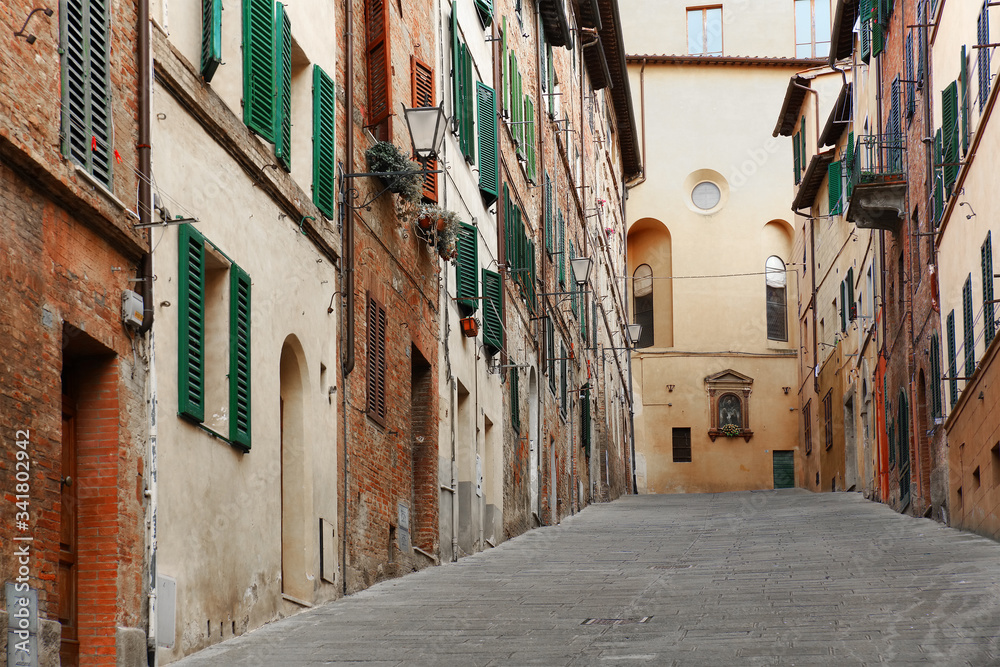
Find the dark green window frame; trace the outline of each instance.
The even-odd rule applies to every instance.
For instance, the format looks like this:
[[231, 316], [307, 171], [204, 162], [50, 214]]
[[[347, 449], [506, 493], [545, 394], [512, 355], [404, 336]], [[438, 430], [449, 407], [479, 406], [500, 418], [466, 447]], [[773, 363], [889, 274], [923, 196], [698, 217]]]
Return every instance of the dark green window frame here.
[[947, 317], [946, 324], [948, 351], [948, 372], [950, 405], [953, 409], [958, 399], [957, 363], [955, 311], [953, 309]]
[[456, 269], [456, 294], [460, 309], [467, 315], [475, 312], [478, 308], [479, 287], [478, 236], [477, 228], [467, 223], [460, 223], [456, 241], [457, 252]]
[[500, 274], [484, 268], [481, 273], [483, 297], [483, 339], [489, 355], [504, 348], [503, 311], [503, 295], [502, 280]]
[[494, 203], [499, 195], [499, 171], [496, 93], [494, 89], [477, 81], [477, 113], [479, 144], [479, 189], [487, 205]]
[[318, 66], [314, 66], [313, 75], [313, 174], [312, 191], [314, 203], [327, 218], [334, 219], [336, 212], [336, 144], [335, 138], [336, 115], [336, 89], [334, 81]]
[[984, 331], [985, 347], [989, 347], [996, 335], [996, 315], [994, 299], [994, 279], [992, 253], [991, 231], [988, 231], [985, 240], [981, 247], [981, 267], [983, 286], [984, 320]]
[[973, 302], [972, 296], [971, 273], [963, 285], [963, 346], [965, 354], [965, 374], [966, 378], [970, 378], [975, 371], [975, 344], [974, 325]]
[[933, 419], [940, 419], [943, 415], [942, 393], [941, 384], [942, 379], [940, 342], [937, 333], [933, 333], [931, 338], [930, 353], [931, 389], [931, 415]]
[[276, 52], [274, 34], [275, 21], [273, 0], [243, 0], [243, 111], [245, 125], [269, 142], [274, 142], [275, 120], [275, 79], [276, 73], [275, 60]]
[[[205, 339], [206, 317], [205, 288], [205, 245], [211, 242], [190, 224], [180, 226], [178, 236], [178, 413], [188, 420], [202, 425], [205, 418]], [[229, 259], [230, 300], [229, 321], [229, 392], [230, 428], [228, 436], [217, 435], [248, 452], [251, 446], [251, 280], [247, 272]]]

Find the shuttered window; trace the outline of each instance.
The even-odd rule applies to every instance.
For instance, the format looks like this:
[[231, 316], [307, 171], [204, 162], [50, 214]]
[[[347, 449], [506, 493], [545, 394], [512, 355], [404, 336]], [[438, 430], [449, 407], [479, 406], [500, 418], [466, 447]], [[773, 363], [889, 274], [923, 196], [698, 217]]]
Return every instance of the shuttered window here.
[[934, 142], [934, 188], [933, 192], [934, 202], [934, 220], [936, 228], [943, 214], [944, 202], [944, 171], [942, 166], [943, 158], [943, 146], [942, 129], [939, 128], [936, 132]]
[[391, 141], [392, 87], [392, 72], [389, 0], [366, 0], [366, 45], [368, 97], [368, 126], [375, 138], [381, 141]]
[[510, 382], [511, 419], [511, 423], [516, 433], [520, 431], [520, 406], [519, 383], [518, 369], [513, 367], [509, 376]]
[[942, 417], [943, 413], [942, 395], [941, 380], [942, 382], [940, 343], [938, 336], [935, 332], [931, 337], [930, 354], [931, 388], [931, 417], [936, 420]]
[[318, 66], [313, 66], [313, 169], [312, 190], [314, 203], [327, 218], [331, 219], [335, 218], [336, 196], [336, 157], [335, 126], [336, 93], [334, 81]]
[[566, 417], [567, 413], [568, 398], [567, 393], [567, 384], [568, 364], [567, 353], [565, 343], [561, 341], [560, 346], [560, 410], [563, 417]]
[[902, 123], [900, 78], [898, 74], [891, 83], [890, 92], [891, 97], [889, 118], [887, 124], [887, 161], [890, 172], [901, 173], [903, 169], [903, 145]]
[[232, 265], [230, 269], [230, 361], [229, 384], [230, 442], [249, 450], [251, 446], [251, 307], [251, 283], [249, 275], [240, 267]]
[[672, 458], [673, 462], [692, 462], [691, 436], [691, 431], [690, 427], [675, 427], [671, 429], [672, 433]]
[[[570, 282], [569, 289], [571, 292], [571, 309], [574, 317], [579, 317], [578, 300], [578, 289], [575, 273], [571, 262], [570, 267]], [[576, 256], [573, 242], [570, 238], [568, 251], [570, 263]]]
[[956, 82], [952, 81], [942, 92], [942, 119], [943, 153], [942, 157], [943, 163], [944, 185], [950, 197], [951, 189], [957, 178], [959, 157], [959, 129], [958, 106], [958, 92]]
[[495, 352], [503, 348], [504, 342], [503, 319], [503, 303], [502, 282], [499, 273], [484, 269], [481, 274], [482, 278], [483, 304], [484, 309], [483, 318], [483, 340], [488, 349]]
[[801, 148], [799, 133], [795, 133], [793, 137], [793, 172], [795, 185], [799, 184], [801, 180], [801, 165], [802, 161]]
[[469, 164], [475, 163], [475, 142], [473, 136], [473, 71], [471, 55], [465, 42], [461, 39], [458, 22], [457, 7], [453, 6], [451, 27], [452, 39], [452, 63], [453, 109], [454, 120], [458, 128], [460, 150]]
[[[205, 368], [206, 360], [206, 323], [210, 315], [210, 306], [206, 301], [206, 238], [190, 224], [180, 226], [178, 234], [178, 301], [179, 305], [178, 326], [178, 413], [186, 419], [199, 423], [204, 422], [206, 410]], [[229, 334], [228, 387], [229, 434], [218, 434], [243, 450], [251, 449], [251, 280], [247, 272], [232, 262], [228, 267], [229, 277], [229, 313], [215, 313], [219, 317], [227, 317]], [[214, 411], [224, 406], [210, 406]]]
[[591, 454], [591, 448], [592, 440], [591, 436], [592, 426], [591, 414], [590, 391], [588, 387], [582, 394], [581, 417], [581, 443], [584, 449], [585, 456], [589, 458]]
[[475, 0], [475, 5], [481, 21], [484, 28], [489, 26], [492, 24], [493, 16], [493, 0]]
[[985, 240], [981, 248], [981, 266], [983, 286], [984, 320], [984, 333], [985, 347], [989, 347], [996, 334], [996, 321], [994, 297], [994, 280], [992, 252], [991, 232], [988, 232]]
[[990, 43], [989, 34], [989, 0], [984, 1], [977, 19], [977, 43], [981, 48], [977, 49], [978, 91], [978, 104], [981, 112], [985, 108], [989, 94], [991, 78], [990, 65], [990, 49], [984, 47]]
[[565, 240], [565, 223], [563, 214], [561, 208], [558, 212], [558, 220], [557, 222], [559, 238], [559, 284], [565, 286], [566, 247]]
[[841, 333], [846, 332], [847, 326], [847, 311], [846, 280], [840, 283], [840, 306], [839, 310], [840, 318], [840, 329]]
[[547, 170], [544, 173], [544, 212], [545, 246], [547, 253], [551, 255], [554, 251], [553, 226], [553, 189], [551, 180]]
[[387, 315], [385, 308], [369, 295], [368, 300], [367, 335], [367, 398], [366, 413], [375, 421], [384, 426], [387, 412], [386, 405], [386, 349]]
[[476, 227], [466, 223], [461, 223], [457, 236], [456, 291], [459, 305], [465, 314], [471, 314], [477, 310], [479, 293], [478, 286], [479, 271], [478, 262], [478, 237]]
[[274, 31], [275, 49], [275, 97], [274, 132], [275, 156], [279, 164], [287, 171], [291, 171], [291, 34], [290, 21], [283, 4], [277, 2]]
[[804, 424], [804, 437], [805, 451], [806, 455], [810, 455], [812, 450], [811, 413], [811, 399], [809, 399], [804, 406], [802, 411]]
[[832, 418], [833, 414], [832, 399], [832, 389], [828, 391], [823, 400], [824, 418], [824, 435], [825, 449], [829, 450], [833, 445], [833, 423]]
[[870, 27], [871, 5], [871, 0], [861, 0], [859, 17], [860, 22], [861, 59], [865, 64], [869, 63], [871, 54], [871, 38]]
[[243, 111], [245, 124], [252, 130], [268, 141], [274, 142], [275, 116], [275, 73], [274, 6], [273, 0], [243, 0]]
[[523, 134], [524, 138], [524, 147], [525, 167], [526, 177], [529, 182], [533, 184], [537, 182], [536, 165], [536, 146], [535, 127], [534, 104], [528, 96], [524, 97], [524, 130]]
[[111, 126], [111, 97], [109, 75], [109, 21], [108, 0], [66, 0], [61, 24], [62, 60], [62, 152], [110, 190], [113, 186]]
[[204, 369], [205, 303], [204, 299], [205, 277], [205, 238], [190, 223], [179, 227], [179, 249], [178, 293], [179, 309], [178, 351], [178, 413], [199, 423], [203, 421], [205, 404]]
[[202, 42], [200, 70], [205, 81], [210, 82], [222, 59], [222, 0], [202, 0]]
[[963, 344], [965, 355], [965, 374], [966, 378], [971, 377], [975, 371], [975, 345], [974, 326], [973, 303], [972, 296], [971, 273], [965, 282], [963, 289]]
[[[412, 94], [411, 103], [413, 107], [430, 107], [435, 105], [436, 96], [435, 91], [434, 73], [433, 68], [411, 55], [411, 88]], [[426, 202], [438, 203], [438, 173], [427, 173], [424, 177], [422, 197]], [[427, 160], [427, 170], [432, 171], [437, 170], [438, 164], [436, 159]]]
[[546, 329], [546, 339], [549, 385], [551, 392], [555, 395], [557, 388], [557, 383], [555, 367], [556, 363], [554, 322], [550, 316], [545, 319]]
[[499, 195], [499, 171], [498, 148], [496, 93], [492, 88], [477, 81], [477, 119], [479, 142], [479, 189], [487, 205], [494, 203]]
[[853, 267], [850, 267], [847, 272], [847, 276], [845, 280], [846, 284], [846, 304], [848, 321], [853, 322], [857, 316], [857, 308], [855, 300], [854, 280]]
[[828, 197], [829, 211], [830, 215], [837, 215], [841, 213], [841, 192], [842, 188], [841, 165], [841, 161], [833, 161], [828, 166]]
[[913, 41], [913, 29], [908, 31], [905, 44], [905, 54], [906, 88], [906, 119], [911, 118], [915, 112], [915, 90], [916, 88], [915, 81]]
[[948, 350], [948, 373], [950, 404], [953, 409], [958, 400], [957, 367], [956, 336], [955, 311], [953, 309], [949, 314], [946, 321], [946, 327]]

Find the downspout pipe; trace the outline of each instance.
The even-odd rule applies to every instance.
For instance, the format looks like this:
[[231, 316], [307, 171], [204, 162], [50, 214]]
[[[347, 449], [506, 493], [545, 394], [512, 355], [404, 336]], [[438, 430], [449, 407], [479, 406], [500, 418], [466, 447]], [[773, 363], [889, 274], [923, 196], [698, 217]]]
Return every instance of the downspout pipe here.
[[[343, 523], [341, 569], [343, 595], [347, 596], [347, 555], [349, 534], [348, 521], [349, 490], [348, 445], [348, 387], [347, 378], [354, 368], [355, 363], [354, 344], [355, 314], [354, 265], [354, 221], [352, 213], [342, 199], [340, 212], [342, 223], [342, 269], [341, 278], [344, 301], [342, 370], [343, 468], [344, 489], [343, 500]], [[345, 152], [346, 173], [354, 173], [354, 127], [353, 123], [354, 103], [354, 0], [347, 0], [345, 15], [345, 107], [346, 111]]]
[[[138, 139], [137, 150], [139, 177], [138, 190], [138, 201], [139, 223], [148, 225], [151, 221], [152, 205], [151, 178], [151, 92], [152, 78], [149, 5], [149, 0], [139, 0], [138, 5], [137, 45], [138, 93]], [[152, 253], [147, 251], [141, 259], [138, 278], [143, 302], [143, 321], [136, 333], [142, 336], [152, 328], [154, 317], [152, 285]], [[147, 243], [151, 245], [151, 232], [147, 229]]]

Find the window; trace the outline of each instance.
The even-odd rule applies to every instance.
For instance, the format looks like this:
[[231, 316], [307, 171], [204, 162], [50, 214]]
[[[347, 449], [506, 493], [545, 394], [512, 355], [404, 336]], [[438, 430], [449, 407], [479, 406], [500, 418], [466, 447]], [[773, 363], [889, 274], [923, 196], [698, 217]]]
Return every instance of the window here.
[[290, 170], [291, 128], [291, 27], [284, 6], [271, 0], [247, 0], [243, 5], [243, 56], [244, 60], [243, 105], [244, 123], [254, 132], [275, 145], [275, 157], [286, 171]]
[[479, 189], [487, 206], [495, 202], [499, 194], [499, 176], [498, 141], [496, 119], [496, 94], [493, 88], [477, 81], [477, 120], [479, 143]]
[[491, 25], [493, 17], [493, 0], [475, 0], [475, 4], [481, 21], [484, 27], [488, 27]]
[[721, 192], [719, 188], [716, 184], [709, 181], [703, 181], [695, 186], [692, 192], [692, 201], [700, 210], [710, 210], [716, 207], [719, 203], [721, 199]]
[[971, 275], [970, 273], [963, 287], [963, 346], [965, 354], [965, 375], [968, 379], [974, 374], [976, 365], [975, 360], [975, 350], [974, 321], [972, 297]]
[[211, 82], [215, 72], [222, 61], [222, 0], [202, 0], [202, 46], [200, 64], [200, 71], [206, 83]]
[[457, 6], [453, 6], [451, 27], [452, 35], [452, 71], [454, 123], [458, 130], [460, 149], [467, 162], [472, 165], [475, 161], [475, 145], [473, 137], [473, 94], [473, 67], [471, 54], [467, 46], [460, 36], [457, 13]]
[[592, 440], [591, 435], [592, 426], [591, 419], [590, 390], [589, 387], [582, 392], [581, 417], [581, 445], [583, 446], [586, 458], [590, 458]]
[[770, 256], [766, 262], [765, 268], [767, 336], [768, 340], [787, 341], [787, 322], [786, 289], [787, 277], [785, 263], [778, 256]]
[[518, 368], [512, 368], [509, 376], [510, 382], [511, 418], [511, 424], [516, 433], [520, 431], [520, 406], [519, 383]]
[[375, 421], [384, 426], [387, 412], [386, 401], [386, 349], [387, 315], [385, 307], [369, 295], [368, 300], [367, 343], [367, 400], [366, 413]]
[[841, 199], [842, 189], [842, 165], [840, 161], [833, 161], [828, 166], [828, 210], [830, 215], [839, 215], [842, 211], [842, 203]]
[[633, 293], [635, 322], [642, 327], [639, 340], [636, 344], [636, 348], [644, 348], [654, 346], [654, 313], [653, 290], [653, 276], [651, 267], [647, 264], [643, 264], [636, 269], [633, 275]]
[[504, 340], [503, 319], [503, 305], [502, 282], [499, 273], [483, 269], [481, 274], [482, 280], [483, 302], [483, 341], [488, 353], [494, 353], [503, 348]]
[[943, 417], [941, 382], [942, 378], [941, 367], [940, 340], [935, 332], [931, 337], [930, 352], [931, 390], [930, 395], [931, 403], [930, 410], [932, 419], [937, 420]]
[[[251, 283], [248, 274], [224, 255], [189, 223], [179, 228], [178, 319], [178, 414], [200, 425], [206, 421], [206, 415], [228, 415], [228, 435], [221, 435], [232, 444], [247, 450], [251, 448], [251, 377], [250, 373], [251, 347], [250, 309]], [[205, 426], [212, 430], [224, 427], [225, 421], [211, 421]]]
[[335, 129], [336, 88], [332, 79], [318, 66], [314, 66], [313, 73], [313, 176], [312, 191], [314, 203], [327, 218], [331, 219], [335, 218], [336, 198], [336, 154]]
[[[432, 67], [411, 55], [411, 103], [413, 107], [427, 107], [434, 106], [436, 101], [434, 71]], [[438, 173], [427, 173], [424, 178], [422, 197], [424, 201], [434, 203], [438, 201], [437, 191], [438, 179]], [[427, 170], [437, 170], [437, 159], [427, 160]]]
[[994, 297], [994, 279], [992, 253], [991, 232], [988, 232], [981, 249], [981, 265], [983, 286], [984, 320], [984, 333], [985, 347], [989, 347], [996, 334], [996, 321]]
[[367, 124], [374, 137], [381, 141], [392, 141], [391, 118], [394, 112], [392, 98], [392, 74], [390, 6], [389, 0], [366, 0], [366, 41], [368, 112]]
[[560, 346], [560, 410], [563, 417], [567, 417], [567, 390], [568, 392], [567, 383], [568, 361], [565, 344], [562, 340]]
[[691, 437], [691, 431], [690, 427], [676, 428], [672, 428], [672, 450], [673, 462], [692, 462]]
[[479, 303], [478, 299], [479, 295], [478, 282], [479, 275], [478, 258], [478, 237], [477, 228], [467, 223], [460, 223], [456, 241], [457, 254], [456, 267], [456, 295], [460, 309], [466, 316], [477, 311]]
[[942, 150], [944, 185], [948, 195], [950, 195], [952, 186], [956, 181], [959, 169], [959, 129], [957, 84], [953, 80], [942, 92], [942, 135], [943, 139]]
[[737, 395], [731, 393], [722, 396], [718, 402], [718, 427], [721, 428], [728, 425], [734, 425], [742, 429], [742, 405], [740, 399]]
[[556, 366], [554, 322], [550, 316], [545, 319], [546, 329], [549, 388], [553, 395], [556, 395], [557, 389]]
[[948, 372], [950, 405], [953, 409], [958, 399], [956, 340], [956, 335], [955, 312], [953, 309], [946, 318], [946, 330], [948, 349]]
[[62, 74], [64, 82], [62, 89], [62, 152], [108, 189], [113, 187], [111, 116], [111, 99], [109, 71], [108, 3], [104, 0], [67, 0], [62, 15]]
[[829, 55], [831, 22], [830, 11], [830, 4], [828, 0], [795, 0], [795, 24], [796, 58], [825, 58]]
[[988, 14], [989, 10], [989, 0], [985, 0], [977, 18], [977, 43], [981, 48], [977, 49], [978, 89], [978, 100], [980, 111], [984, 110], [988, 99], [991, 79], [990, 66], [990, 49], [984, 47], [990, 43]]
[[523, 102], [523, 129], [522, 133], [523, 139], [523, 152], [525, 175], [527, 180], [533, 185], [537, 182], [536, 147], [536, 139], [534, 111], [534, 104], [528, 95], [525, 95]]
[[823, 400], [824, 420], [824, 443], [827, 450], [831, 449], [833, 445], [832, 396], [832, 389], [828, 391]]
[[688, 51], [690, 55], [710, 55], [721, 56], [723, 52], [722, 37], [722, 6], [687, 9]]
[[811, 399], [806, 402], [803, 408], [804, 432], [804, 442], [806, 455], [810, 455], [812, 450], [811, 416]]
[[905, 45], [905, 68], [907, 81], [906, 84], [906, 118], [909, 119], [914, 115], [916, 109], [915, 102], [915, 93], [916, 87], [913, 44], [913, 30], [911, 29], [907, 34]]

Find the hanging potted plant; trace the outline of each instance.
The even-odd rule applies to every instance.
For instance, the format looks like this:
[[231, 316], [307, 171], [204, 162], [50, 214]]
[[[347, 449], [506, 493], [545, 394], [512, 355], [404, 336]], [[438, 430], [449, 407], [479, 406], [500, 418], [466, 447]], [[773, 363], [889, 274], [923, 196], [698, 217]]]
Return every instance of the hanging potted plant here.
[[415, 204], [421, 201], [423, 190], [424, 177], [421, 171], [421, 166], [416, 162], [410, 159], [392, 143], [379, 141], [369, 148], [365, 153], [369, 173], [377, 174], [387, 189], [394, 193], [398, 194], [407, 201]]
[[735, 424], [730, 423], [722, 426], [719, 430], [721, 434], [729, 438], [737, 437], [741, 434], [742, 430], [739, 426]]
[[457, 236], [461, 221], [456, 213], [441, 208], [443, 214], [437, 221], [435, 236], [435, 245], [442, 259], [453, 262], [457, 259]]

